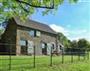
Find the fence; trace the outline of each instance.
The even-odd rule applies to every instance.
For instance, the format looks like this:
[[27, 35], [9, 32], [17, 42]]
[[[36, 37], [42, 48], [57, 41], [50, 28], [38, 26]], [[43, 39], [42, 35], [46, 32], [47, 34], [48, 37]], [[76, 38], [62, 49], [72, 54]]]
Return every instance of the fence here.
[[[12, 46], [16, 46], [13, 44], [2, 44], [5, 45], [11, 45], [9, 49], [9, 52], [0, 52], [1, 56], [0, 54], [0, 71], [12, 71], [16, 69], [19, 69], [17, 70], [22, 71], [22, 68], [28, 68], [29, 69], [34, 68], [38, 66], [44, 65], [47, 66], [45, 65], [49, 66], [47, 65], [51, 66], [55, 64], [62, 63], [60, 64], [67, 63], [71, 63], [84, 60], [89, 60], [89, 51], [81, 52], [80, 51], [76, 52], [71, 51], [67, 52], [63, 50], [62, 49], [62, 53], [60, 55], [56, 55], [53, 53], [52, 52], [53, 49], [51, 47], [50, 55], [47, 55], [37, 56], [35, 50], [36, 50], [36, 46], [35, 45], [33, 50], [34, 52], [32, 56], [28, 55], [24, 55], [23, 57], [23, 55], [19, 56], [12, 55], [16, 53], [12, 53]], [[1, 43], [0, 45], [2, 45]]]

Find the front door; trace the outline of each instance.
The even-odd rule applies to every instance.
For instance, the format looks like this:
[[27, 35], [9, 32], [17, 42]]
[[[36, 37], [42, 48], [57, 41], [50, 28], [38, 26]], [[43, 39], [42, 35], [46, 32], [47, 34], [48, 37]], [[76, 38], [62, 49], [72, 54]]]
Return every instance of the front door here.
[[47, 55], [47, 44], [46, 43], [42, 43], [42, 53], [43, 55]]
[[27, 53], [27, 41], [23, 39], [20, 40], [21, 51], [21, 55], [26, 55]]
[[21, 46], [21, 55], [26, 55], [27, 53], [27, 47], [25, 46]]

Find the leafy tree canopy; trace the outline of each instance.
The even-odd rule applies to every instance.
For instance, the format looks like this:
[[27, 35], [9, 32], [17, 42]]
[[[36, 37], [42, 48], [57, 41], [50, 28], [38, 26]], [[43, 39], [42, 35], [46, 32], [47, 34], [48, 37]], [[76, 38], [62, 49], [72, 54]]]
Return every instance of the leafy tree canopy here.
[[90, 43], [85, 39], [80, 39], [78, 42], [78, 48], [89, 48], [90, 47]]
[[[35, 13], [36, 9], [42, 7], [40, 8], [45, 8], [41, 6], [49, 6], [50, 4], [50, 1], [53, 1], [51, 3], [54, 3], [51, 5], [53, 5], [50, 10], [50, 8], [45, 7], [47, 8], [43, 9], [45, 10], [43, 11], [42, 12], [43, 15], [48, 14], [48, 12], [56, 11], [59, 5], [63, 3], [64, 0], [53, 0], [55, 1], [51, 0], [0, 0], [0, 21], [2, 21], [9, 18], [16, 16], [21, 16], [19, 17], [23, 20], [34, 13]], [[75, 3], [78, 1], [76, 0], [67, 0], [71, 3]], [[42, 3], [39, 1], [44, 1]], [[53, 7], [55, 9], [51, 10]]]
[[73, 40], [70, 45], [71, 45], [72, 48], [78, 48], [78, 44], [76, 40]]
[[90, 42], [85, 39], [79, 39], [77, 42], [76, 40], [70, 41], [64, 34], [60, 33], [58, 33], [58, 39], [60, 43], [64, 45], [65, 48], [74, 48], [78, 49], [76, 48], [85, 49], [89, 49], [90, 51]]
[[58, 39], [60, 43], [64, 45], [65, 48], [70, 48], [71, 41], [65, 36], [63, 35], [65, 34], [59, 33], [58, 34]]

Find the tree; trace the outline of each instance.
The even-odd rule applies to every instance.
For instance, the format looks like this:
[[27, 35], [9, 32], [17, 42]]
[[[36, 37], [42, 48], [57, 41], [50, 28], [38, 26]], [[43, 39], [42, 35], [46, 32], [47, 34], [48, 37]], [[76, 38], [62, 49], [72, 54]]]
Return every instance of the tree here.
[[90, 42], [88, 42], [88, 44], [87, 48], [90, 52]]
[[[21, 16], [19, 17], [23, 20], [34, 13], [37, 7], [38, 8], [45, 8], [44, 12], [43, 10], [43, 15], [48, 14], [48, 12], [54, 11], [57, 10], [58, 6], [63, 3], [64, 0], [0, 0], [0, 21], [2, 21], [9, 18], [16, 16]], [[75, 3], [79, 0], [69, 0], [69, 2], [71, 2]], [[52, 9], [54, 10], [51, 10]]]
[[79, 39], [78, 44], [78, 48], [85, 48], [85, 49], [89, 47], [89, 42], [85, 39]]
[[70, 45], [71, 41], [67, 39], [68, 38], [61, 33], [58, 33], [58, 39], [60, 43], [64, 45], [65, 48], [70, 48]]
[[78, 48], [78, 44], [76, 40], [73, 40], [70, 45], [71, 45], [72, 48]]

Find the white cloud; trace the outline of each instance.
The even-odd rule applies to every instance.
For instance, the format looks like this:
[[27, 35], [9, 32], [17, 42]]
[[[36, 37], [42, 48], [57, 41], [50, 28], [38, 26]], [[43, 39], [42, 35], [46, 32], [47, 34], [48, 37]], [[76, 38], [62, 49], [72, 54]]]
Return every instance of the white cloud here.
[[90, 41], [90, 35], [89, 31], [85, 30], [76, 30], [69, 32], [70, 34], [71, 35], [67, 37], [71, 40], [77, 40], [78, 41], [80, 39], [84, 38], [89, 41]]
[[63, 33], [63, 34], [67, 36], [68, 35], [69, 35], [67, 30], [63, 27], [59, 25], [51, 24], [50, 26], [54, 31]]
[[54, 31], [63, 33], [66, 37], [72, 41], [73, 40], [78, 40], [82, 38], [84, 38], [88, 40], [89, 42], [90, 40], [90, 35], [89, 30], [83, 29], [78, 29], [72, 30], [74, 29], [70, 30], [65, 28], [59, 25], [51, 24], [50, 26]]
[[83, 29], [79, 29], [77, 30], [73, 30], [69, 31], [70, 34], [75, 35], [79, 35], [85, 33], [89, 32], [88, 31], [84, 29], [82, 30]]
[[90, 41], [90, 37], [89, 36], [85, 36], [84, 35], [80, 36], [70, 37], [68, 38], [72, 41], [75, 40], [79, 41], [78, 40], [83, 38], [89, 41]]

